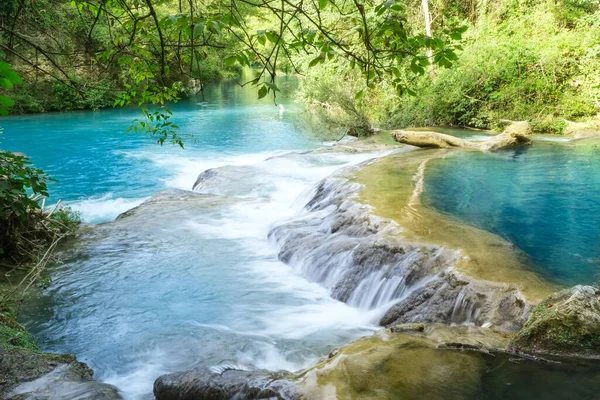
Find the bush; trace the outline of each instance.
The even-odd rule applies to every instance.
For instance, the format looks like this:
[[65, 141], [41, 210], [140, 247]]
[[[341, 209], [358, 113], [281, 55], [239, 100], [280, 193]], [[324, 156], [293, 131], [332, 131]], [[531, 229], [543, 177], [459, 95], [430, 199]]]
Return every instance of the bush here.
[[356, 94], [364, 83], [361, 77], [347, 72], [347, 76], [340, 78], [340, 74], [330, 70], [331, 66], [318, 66], [310, 69], [302, 80], [297, 96], [298, 100], [310, 110], [310, 120], [312, 130], [331, 137], [338, 137], [345, 132], [350, 132], [354, 136], [365, 136], [372, 133], [372, 123], [374, 116], [368, 109], [376, 107], [367, 99], [357, 99]]
[[47, 196], [47, 183], [50, 179], [43, 171], [32, 167], [28, 159], [24, 156], [4, 151], [0, 151], [0, 264], [9, 267], [15, 267], [25, 265], [32, 262], [47, 262], [48, 247], [55, 245], [62, 237], [74, 231], [79, 223], [79, 216], [68, 208], [57, 210], [51, 214], [41, 208], [39, 201], [42, 197]]
[[[504, 7], [499, 15], [484, 15], [472, 26], [464, 44], [464, 49], [453, 69], [439, 70], [435, 82], [423, 77], [417, 84], [417, 97], [404, 98], [388, 107], [385, 125], [392, 127], [439, 125], [457, 125], [491, 129], [498, 119], [535, 120], [551, 113], [556, 119], [585, 120], [594, 116], [600, 109], [597, 99], [600, 94], [600, 78], [597, 72], [600, 68], [600, 14], [597, 1], [565, 0], [569, 7], [563, 8], [543, 0], [524, 2], [500, 1]], [[554, 133], [560, 130], [560, 126], [538, 123], [538, 128]]]

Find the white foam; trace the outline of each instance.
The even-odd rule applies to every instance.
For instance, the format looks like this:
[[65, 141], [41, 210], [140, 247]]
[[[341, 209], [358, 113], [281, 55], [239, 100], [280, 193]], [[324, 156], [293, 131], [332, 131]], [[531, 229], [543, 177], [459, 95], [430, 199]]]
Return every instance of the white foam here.
[[108, 221], [113, 219], [120, 214], [142, 203], [147, 198], [129, 198], [115, 197], [112, 193], [108, 193], [100, 197], [92, 197], [85, 200], [75, 201], [69, 202], [68, 205], [75, 211], [79, 212], [83, 221], [90, 223], [96, 223]]

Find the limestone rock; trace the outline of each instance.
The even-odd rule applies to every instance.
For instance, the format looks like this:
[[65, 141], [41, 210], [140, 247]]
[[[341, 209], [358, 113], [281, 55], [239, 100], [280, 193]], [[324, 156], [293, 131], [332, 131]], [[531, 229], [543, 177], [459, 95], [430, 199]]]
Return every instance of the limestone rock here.
[[15, 400], [35, 400], [58, 399], [102, 400], [115, 400], [122, 399], [118, 392], [117, 388], [111, 385], [98, 382], [93, 380], [88, 372], [87, 368], [82, 369], [79, 365], [60, 364], [55, 369], [33, 381], [24, 383], [16, 387], [10, 394], [8, 398]]
[[566, 289], [553, 294], [544, 300], [535, 308], [526, 324], [516, 337], [511, 342], [511, 348], [525, 352], [571, 356], [592, 357], [600, 358], [600, 289], [594, 287], [578, 285], [570, 289]]
[[335, 356], [302, 373], [297, 385], [303, 399], [457, 399], [478, 398], [481, 377], [486, 368], [484, 357], [494, 358], [488, 355], [490, 350], [503, 348], [508, 340], [504, 335], [489, 329], [463, 326], [451, 327], [440, 324], [409, 324], [394, 327], [390, 330], [382, 330], [370, 337], [362, 338], [340, 349]]

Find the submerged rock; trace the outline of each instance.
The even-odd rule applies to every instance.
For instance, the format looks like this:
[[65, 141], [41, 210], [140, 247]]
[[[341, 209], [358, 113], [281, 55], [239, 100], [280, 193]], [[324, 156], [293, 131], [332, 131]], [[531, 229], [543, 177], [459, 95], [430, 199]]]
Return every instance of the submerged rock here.
[[541, 302], [534, 310], [525, 326], [511, 342], [511, 347], [519, 351], [536, 353], [600, 358], [600, 289], [590, 286], [583, 286], [579, 285], [570, 289], [566, 289], [553, 294]]
[[200, 368], [189, 371], [161, 376], [154, 383], [154, 394], [157, 400], [218, 400], [241, 399], [277, 399], [290, 400], [298, 398], [295, 385], [286, 378], [293, 376], [289, 373], [279, 373], [262, 370], [256, 370], [250, 371], [234, 369], [228, 369], [216, 371], [209, 368]]
[[503, 132], [484, 141], [472, 141], [441, 133], [428, 131], [418, 131], [400, 130], [392, 131], [392, 137], [398, 142], [419, 147], [448, 148], [465, 148], [486, 151], [493, 151], [523, 145], [527, 145], [531, 144], [532, 136], [532, 129], [530, 123], [526, 121], [504, 121], [508, 124]]

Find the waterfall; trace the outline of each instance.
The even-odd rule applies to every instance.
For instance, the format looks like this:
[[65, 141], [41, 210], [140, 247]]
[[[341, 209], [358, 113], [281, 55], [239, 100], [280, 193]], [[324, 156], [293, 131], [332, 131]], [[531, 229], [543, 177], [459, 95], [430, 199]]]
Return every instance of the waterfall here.
[[466, 290], [462, 289], [459, 293], [456, 299], [451, 318], [451, 325], [457, 325], [461, 324], [468, 325], [478, 325], [478, 321], [481, 311], [481, 309], [477, 303], [467, 296]]
[[424, 248], [401, 243], [390, 238], [399, 231], [394, 222], [381, 220], [371, 216], [371, 209], [352, 200], [353, 195], [360, 187], [341, 178], [327, 178], [315, 189], [313, 197], [300, 215], [273, 228], [268, 235], [279, 249], [279, 258], [290, 265], [295, 273], [328, 289], [332, 297], [362, 310], [380, 310], [379, 316], [394, 304], [408, 297], [414, 290], [419, 289], [436, 277], [440, 268], [447, 268], [443, 261], [438, 260], [443, 250], [428, 251]]

